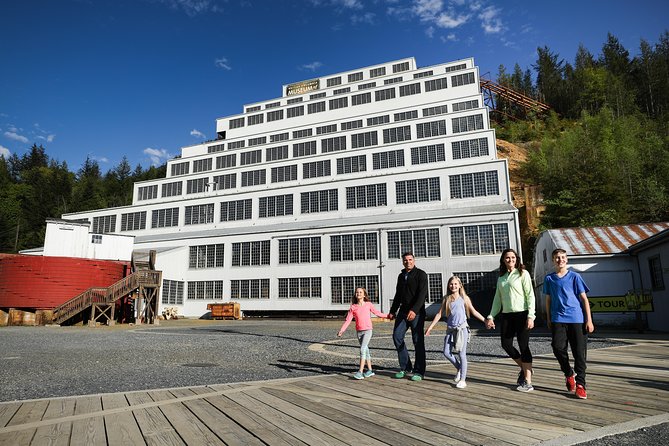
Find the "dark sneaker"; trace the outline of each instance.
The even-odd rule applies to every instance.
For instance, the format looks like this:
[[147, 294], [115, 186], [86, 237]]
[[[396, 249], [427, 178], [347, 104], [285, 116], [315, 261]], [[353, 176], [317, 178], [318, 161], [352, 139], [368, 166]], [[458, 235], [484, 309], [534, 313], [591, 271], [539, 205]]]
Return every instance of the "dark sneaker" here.
[[574, 392], [576, 388], [575, 375], [572, 375], [566, 378], [566, 387], [569, 393], [570, 392]]
[[521, 392], [530, 392], [534, 390], [533, 386], [530, 384], [526, 382], [524, 382], [519, 386], [518, 385], [517, 390]]
[[580, 399], [587, 399], [587, 394], [586, 390], [584, 386], [580, 384], [576, 384], [576, 388], [575, 393], [576, 397]]
[[517, 385], [520, 386], [525, 382], [524, 374], [522, 370], [522, 368], [518, 375], [517, 380]]

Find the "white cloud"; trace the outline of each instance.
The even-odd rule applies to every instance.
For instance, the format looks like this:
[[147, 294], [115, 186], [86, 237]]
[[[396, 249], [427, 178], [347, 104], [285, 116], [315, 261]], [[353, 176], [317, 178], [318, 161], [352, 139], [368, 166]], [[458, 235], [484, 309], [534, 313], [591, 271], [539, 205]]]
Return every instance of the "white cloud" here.
[[430, 26], [425, 30], [425, 34], [430, 38], [432, 38], [434, 37], [434, 33], [435, 31], [434, 27]]
[[481, 21], [481, 25], [484, 30], [485, 34], [496, 34], [502, 32], [504, 29], [503, 22], [499, 16], [500, 10], [492, 6], [489, 6], [481, 11], [478, 17]]
[[91, 156], [92, 159], [98, 162], [103, 163], [109, 163], [109, 159], [107, 157], [101, 156], [103, 157]]
[[190, 131], [190, 135], [198, 138], [205, 139], [206, 139], [206, 135], [196, 129], [194, 129]]
[[162, 164], [173, 156], [164, 149], [159, 149], [147, 148], [142, 152], [150, 158], [153, 165], [158, 166]]
[[365, 13], [351, 16], [351, 22], [354, 24], [363, 23], [370, 24], [370, 25], [374, 24], [374, 20], [376, 15], [375, 13], [367, 12]]
[[227, 58], [223, 57], [222, 58], [216, 59], [214, 63], [216, 67], [224, 69], [229, 71], [233, 69], [231, 67], [228, 62]]
[[323, 67], [323, 63], [322, 63], [318, 61], [315, 61], [310, 63], [301, 65], [298, 69], [303, 70], [314, 72], [320, 68]]
[[15, 140], [24, 143], [28, 143], [29, 139], [24, 136], [18, 134], [12, 131], [8, 131], [4, 133], [5, 134], [3, 135], [9, 139]]
[[0, 157], [3, 157], [8, 160], [11, 154], [9, 149], [1, 145], [0, 146]]
[[416, 0], [411, 10], [414, 15], [421, 21], [429, 24], [433, 24], [440, 28], [450, 29], [459, 27], [468, 21], [472, 17], [468, 14], [457, 12], [451, 8], [444, 9], [444, 4], [443, 0]]
[[217, 0], [158, 0], [175, 10], [183, 10], [187, 15], [192, 17], [201, 14], [212, 12], [217, 13], [224, 10], [220, 7]]

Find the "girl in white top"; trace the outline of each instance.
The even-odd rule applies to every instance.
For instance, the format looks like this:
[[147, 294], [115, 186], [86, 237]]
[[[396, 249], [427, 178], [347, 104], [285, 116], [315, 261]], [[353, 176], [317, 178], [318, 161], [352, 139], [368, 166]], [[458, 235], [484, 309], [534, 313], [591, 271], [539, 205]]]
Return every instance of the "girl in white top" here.
[[469, 327], [466, 321], [472, 314], [483, 323], [486, 319], [475, 309], [470, 299], [464, 290], [461, 281], [456, 275], [448, 280], [447, 287], [450, 293], [444, 297], [440, 308], [425, 334], [429, 335], [431, 330], [440, 320], [445, 312], [447, 327], [447, 333], [445, 337], [443, 354], [455, 367], [457, 371], [455, 377], [456, 387], [462, 389], [466, 387], [467, 365], [466, 351], [469, 338]]

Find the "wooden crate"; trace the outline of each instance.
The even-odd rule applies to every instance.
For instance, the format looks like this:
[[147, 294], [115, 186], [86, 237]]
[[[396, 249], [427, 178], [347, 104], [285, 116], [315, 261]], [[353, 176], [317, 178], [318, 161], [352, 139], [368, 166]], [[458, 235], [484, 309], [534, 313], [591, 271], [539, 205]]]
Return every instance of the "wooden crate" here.
[[207, 305], [207, 310], [211, 310], [211, 317], [214, 319], [241, 319], [241, 315], [240, 304], [235, 302], [230, 302], [228, 303], [215, 303]]

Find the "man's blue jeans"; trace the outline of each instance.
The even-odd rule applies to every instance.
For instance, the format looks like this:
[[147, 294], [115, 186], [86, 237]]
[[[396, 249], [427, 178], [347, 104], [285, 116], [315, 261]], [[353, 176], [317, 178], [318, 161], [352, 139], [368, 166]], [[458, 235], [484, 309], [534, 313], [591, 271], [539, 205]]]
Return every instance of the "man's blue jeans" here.
[[[410, 372], [423, 376], [426, 368], [426, 360], [424, 334], [425, 311], [418, 312], [413, 321], [407, 321], [407, 315], [401, 313], [396, 316], [393, 333], [393, 341], [397, 351], [401, 371]], [[415, 351], [415, 362], [413, 368], [405, 342], [405, 338], [406, 332], [411, 329], [413, 343]]]

